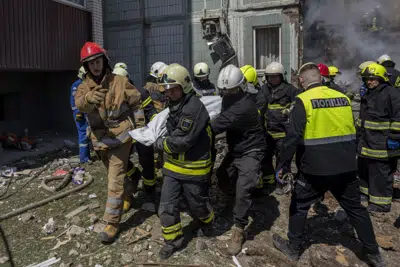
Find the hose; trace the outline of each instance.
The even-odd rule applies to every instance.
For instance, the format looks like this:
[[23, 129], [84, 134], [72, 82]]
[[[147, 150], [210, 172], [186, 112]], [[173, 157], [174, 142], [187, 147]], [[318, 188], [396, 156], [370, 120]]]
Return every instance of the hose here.
[[4, 214], [0, 216], [0, 222], [6, 219], [16, 216], [25, 212], [32, 209], [37, 208], [44, 205], [48, 203], [65, 197], [75, 192], [79, 191], [83, 189], [92, 183], [94, 179], [93, 178], [90, 174], [85, 174], [88, 179], [85, 183], [79, 186], [66, 191], [58, 194], [51, 197], [49, 197], [38, 202], [33, 203], [21, 208], [11, 212]]
[[[46, 190], [53, 193], [56, 192], [60, 191], [62, 189], [66, 186], [67, 186], [69, 182], [70, 182], [72, 177], [71, 173], [66, 174], [66, 175], [58, 177], [48, 177], [43, 179], [41, 183], [41, 187]], [[59, 184], [55, 187], [51, 186], [47, 186], [47, 183], [51, 181], [55, 181], [56, 180], [62, 180], [60, 184]]]

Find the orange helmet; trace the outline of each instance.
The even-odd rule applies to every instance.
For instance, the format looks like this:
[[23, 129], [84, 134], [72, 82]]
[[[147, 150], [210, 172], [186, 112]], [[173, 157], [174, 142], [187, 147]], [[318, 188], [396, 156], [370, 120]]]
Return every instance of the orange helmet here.
[[82, 63], [90, 61], [97, 58], [101, 56], [105, 56], [108, 59], [107, 55], [106, 50], [99, 45], [99, 44], [92, 42], [86, 42], [82, 48], [81, 51], [80, 59]]

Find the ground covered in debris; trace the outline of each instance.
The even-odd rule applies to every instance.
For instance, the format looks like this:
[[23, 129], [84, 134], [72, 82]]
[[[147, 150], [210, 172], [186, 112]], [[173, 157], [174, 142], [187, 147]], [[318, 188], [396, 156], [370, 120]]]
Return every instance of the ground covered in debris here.
[[[212, 203], [216, 213], [215, 227], [218, 236], [210, 240], [197, 236], [193, 230], [190, 217], [186, 212], [181, 213], [185, 235], [189, 242], [185, 248], [166, 261], [159, 261], [158, 252], [163, 244], [159, 220], [155, 213], [142, 200], [139, 192], [132, 210], [123, 216], [122, 232], [118, 240], [112, 245], [103, 245], [98, 241], [97, 234], [103, 227], [101, 219], [107, 192], [107, 182], [106, 171], [99, 160], [93, 164], [85, 166], [87, 172], [94, 178], [94, 182], [81, 191], [11, 218], [0, 221], [8, 240], [16, 266], [27, 266], [40, 263], [50, 259], [57, 263], [51, 266], [213, 266], [283, 266], [366, 266], [361, 259], [359, 242], [346, 217], [339, 211], [337, 202], [329, 195], [325, 198], [323, 205], [314, 208], [309, 214], [307, 230], [309, 237], [310, 245], [297, 264], [290, 262], [272, 246], [272, 233], [286, 234], [288, 221], [289, 195], [278, 196], [273, 193], [256, 200], [252, 212], [252, 222], [247, 230], [248, 239], [241, 254], [237, 256], [237, 263], [225, 253], [232, 223], [232, 201], [222, 195], [214, 184], [211, 193]], [[73, 168], [77, 163], [77, 156], [71, 157], [69, 150], [63, 149], [54, 153], [20, 161], [12, 165], [20, 170], [29, 169], [33, 172], [26, 171], [13, 178], [2, 178], [0, 188], [0, 216], [59, 193], [51, 193], [41, 188], [42, 179], [49, 176], [66, 164]], [[400, 250], [400, 223], [398, 218], [400, 213], [400, 202], [394, 202], [393, 211], [389, 214], [372, 216], [377, 238], [388, 266], [399, 266]], [[4, 244], [0, 245], [0, 266], [8, 266]], [[35, 173], [47, 164], [45, 171], [33, 179]], [[62, 192], [79, 186], [71, 182]], [[68, 157], [69, 161], [57, 160]]]

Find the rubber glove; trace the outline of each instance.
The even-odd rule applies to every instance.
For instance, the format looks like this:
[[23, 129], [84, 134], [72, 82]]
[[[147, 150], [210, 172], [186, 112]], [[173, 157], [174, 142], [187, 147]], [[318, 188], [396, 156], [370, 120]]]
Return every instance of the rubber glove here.
[[387, 145], [389, 149], [394, 150], [399, 149], [400, 147], [400, 142], [393, 140], [389, 138], [387, 140]]

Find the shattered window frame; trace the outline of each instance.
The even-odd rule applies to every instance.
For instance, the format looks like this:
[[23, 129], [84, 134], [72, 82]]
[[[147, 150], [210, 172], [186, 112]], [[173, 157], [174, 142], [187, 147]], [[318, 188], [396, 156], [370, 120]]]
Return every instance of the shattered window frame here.
[[[256, 69], [259, 73], [260, 72], [264, 70], [268, 64], [274, 61], [281, 63], [282, 59], [282, 26], [281, 24], [278, 24], [274, 25], [269, 25], [253, 27], [253, 65]], [[257, 44], [257, 31], [263, 30], [261, 31], [270, 30], [272, 29], [280, 31], [277, 33], [279, 40], [278, 48], [279, 50], [278, 60], [274, 59], [272, 59], [267, 62], [267, 61], [262, 64], [259, 64], [259, 58], [257, 54], [258, 53]], [[274, 41], [273, 40], [270, 44], [274, 43]]]

